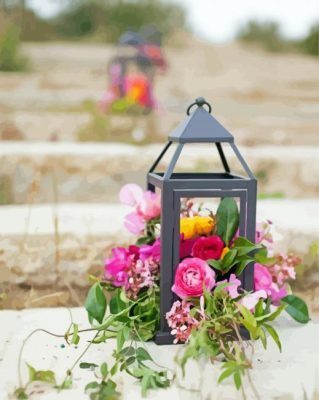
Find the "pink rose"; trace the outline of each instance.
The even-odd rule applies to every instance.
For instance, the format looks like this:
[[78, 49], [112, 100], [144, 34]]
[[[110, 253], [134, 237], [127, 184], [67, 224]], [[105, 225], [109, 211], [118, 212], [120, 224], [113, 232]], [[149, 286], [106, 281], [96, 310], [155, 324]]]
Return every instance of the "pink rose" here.
[[221, 255], [222, 251], [224, 247], [224, 243], [220, 237], [216, 235], [206, 237], [199, 237], [196, 241], [192, 249], [192, 256], [197, 257], [203, 260], [214, 259], [219, 259]]
[[254, 272], [254, 282], [255, 290], [265, 290], [268, 294], [270, 290], [272, 285], [272, 276], [268, 268], [258, 263], [255, 263]]
[[172, 291], [181, 298], [192, 297], [200, 297], [203, 293], [203, 287], [205, 286], [207, 290], [211, 290], [215, 285], [215, 272], [210, 268], [206, 262], [198, 258], [186, 258], [179, 264], [176, 270], [175, 277], [175, 281], [173, 286]]

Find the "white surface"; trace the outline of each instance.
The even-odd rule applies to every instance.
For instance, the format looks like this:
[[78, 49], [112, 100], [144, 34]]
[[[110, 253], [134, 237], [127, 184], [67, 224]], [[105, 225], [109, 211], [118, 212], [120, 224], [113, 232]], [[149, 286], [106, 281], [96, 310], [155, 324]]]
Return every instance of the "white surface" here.
[[[280, 399], [299, 400], [303, 398], [311, 399], [318, 387], [319, 333], [318, 323], [311, 322], [306, 325], [298, 324], [283, 315], [277, 325], [283, 346], [283, 352], [279, 353], [277, 347], [269, 340], [267, 352], [259, 345], [255, 347], [254, 366], [252, 378], [262, 400]], [[19, 349], [24, 338], [33, 330], [40, 327], [63, 335], [69, 325], [69, 314], [66, 309], [58, 308], [56, 309], [36, 309], [20, 311], [0, 311], [0, 400], [6, 400], [17, 383], [17, 361]], [[225, 381], [222, 385], [215, 385], [220, 371], [218, 363], [214, 365], [203, 362], [193, 362], [188, 365], [185, 381], [180, 384], [189, 388], [202, 390], [202, 394], [183, 390], [174, 386], [168, 390], [151, 392], [148, 398], [160, 400], [201, 400], [233, 400], [242, 397], [232, 386], [232, 382]], [[38, 369], [54, 369], [60, 382], [63, 378], [65, 373], [86, 345], [85, 340], [91, 338], [92, 334], [82, 334], [82, 339], [77, 350], [73, 347], [60, 348], [63, 341], [42, 333], [37, 333], [29, 341], [24, 351], [22, 359]], [[32, 396], [35, 400], [78, 400], [87, 399], [83, 389], [86, 383], [94, 379], [92, 372], [77, 368], [74, 371], [74, 385], [72, 389], [59, 393], [52, 391]], [[157, 346], [150, 342], [147, 347], [157, 362], [167, 367], [174, 367], [173, 359], [176, 352], [181, 351], [183, 346]], [[112, 360], [110, 356], [115, 343], [111, 339], [109, 343], [91, 347], [83, 361], [99, 363]], [[125, 400], [137, 400], [141, 399], [139, 386], [129, 377], [123, 373], [118, 381]], [[79, 322], [82, 328], [88, 327], [86, 312], [82, 308], [72, 309], [74, 321]], [[246, 381], [245, 383], [248, 400], [254, 398]], [[23, 375], [26, 379], [26, 370], [23, 366]]]

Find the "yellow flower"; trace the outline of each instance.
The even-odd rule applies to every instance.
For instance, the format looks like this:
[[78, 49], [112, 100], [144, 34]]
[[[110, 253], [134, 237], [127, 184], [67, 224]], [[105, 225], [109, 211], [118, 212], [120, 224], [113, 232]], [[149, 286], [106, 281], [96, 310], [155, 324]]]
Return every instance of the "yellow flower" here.
[[229, 251], [230, 250], [229, 247], [226, 246], [222, 251], [220, 259], [222, 260]]
[[215, 223], [213, 218], [206, 216], [196, 216], [191, 218], [185, 217], [186, 218], [181, 218], [180, 223], [180, 233], [183, 234], [185, 240], [190, 239], [197, 235], [208, 235], [213, 230]]
[[212, 232], [212, 231], [214, 227], [215, 223], [213, 218], [208, 216], [195, 216], [194, 219], [195, 226], [195, 230], [196, 234], [201, 235], [207, 235]]
[[195, 227], [194, 223], [193, 218], [189, 218], [185, 217], [187, 218], [181, 218], [180, 223], [180, 233], [183, 234], [185, 240], [191, 239], [195, 234]]

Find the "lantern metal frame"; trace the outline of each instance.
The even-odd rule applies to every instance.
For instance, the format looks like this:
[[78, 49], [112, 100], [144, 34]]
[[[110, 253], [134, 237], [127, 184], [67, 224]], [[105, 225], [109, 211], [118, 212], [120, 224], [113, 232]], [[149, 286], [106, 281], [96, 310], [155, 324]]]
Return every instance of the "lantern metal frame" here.
[[[161, 190], [161, 233], [160, 238], [161, 242], [160, 279], [160, 328], [155, 337], [155, 343], [160, 344], [171, 344], [173, 338], [169, 331], [165, 316], [170, 309], [175, 298], [171, 288], [173, 284], [175, 270], [180, 260], [180, 213], [181, 199], [190, 197], [203, 198], [223, 198], [228, 197], [239, 198], [239, 206], [240, 216], [239, 227], [240, 235], [255, 242], [256, 218], [257, 181], [250, 169], [234, 143], [234, 137], [210, 114], [211, 106], [202, 98], [197, 98], [194, 103], [190, 105], [187, 111], [188, 118], [169, 136], [169, 141], [151, 167], [147, 175], [147, 189], [154, 192], [156, 187]], [[224, 170], [223, 172], [194, 173], [174, 172], [176, 164], [186, 143], [210, 143], [215, 144]], [[232, 173], [222, 147], [222, 143], [229, 143], [247, 176], [243, 176]], [[250, 263], [239, 277], [245, 290], [252, 290], [254, 277], [253, 272], [253, 263]], [[165, 172], [154, 172], [173, 142], [178, 142], [177, 148]], [[190, 115], [190, 110], [195, 104], [199, 107]], [[208, 112], [203, 106], [208, 106]]]

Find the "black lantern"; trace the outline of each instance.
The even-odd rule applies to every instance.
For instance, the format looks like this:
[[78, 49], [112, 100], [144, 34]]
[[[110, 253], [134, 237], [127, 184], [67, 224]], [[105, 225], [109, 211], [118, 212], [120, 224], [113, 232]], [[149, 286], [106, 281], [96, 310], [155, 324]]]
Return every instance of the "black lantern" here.
[[[171, 290], [174, 279], [175, 270], [180, 261], [180, 211], [182, 198], [220, 198], [231, 197], [239, 199], [239, 209], [240, 213], [239, 226], [240, 235], [254, 242], [256, 226], [256, 203], [257, 181], [234, 143], [234, 138], [211, 114], [211, 106], [201, 97], [188, 107], [187, 112], [188, 117], [178, 126], [168, 138], [168, 142], [159, 156], [150, 169], [147, 178], [148, 190], [154, 191], [157, 186], [161, 191], [161, 255], [160, 288], [160, 329], [155, 338], [156, 344], [170, 344], [172, 340], [166, 320], [165, 315], [170, 309], [174, 300], [174, 295]], [[177, 173], [173, 171], [184, 145], [190, 143], [200, 143], [215, 144], [224, 170], [220, 172]], [[247, 176], [242, 176], [235, 174], [231, 171], [222, 147], [223, 143], [229, 143]], [[165, 172], [156, 172], [156, 167], [173, 142], [177, 143], [177, 148]], [[253, 290], [253, 263], [251, 263], [239, 277], [245, 290]], [[198, 107], [191, 113], [192, 106]]]

